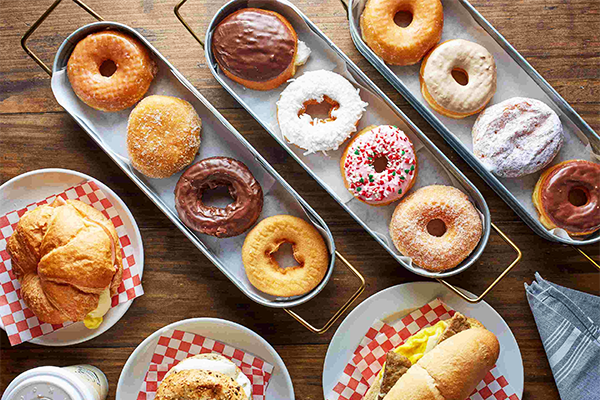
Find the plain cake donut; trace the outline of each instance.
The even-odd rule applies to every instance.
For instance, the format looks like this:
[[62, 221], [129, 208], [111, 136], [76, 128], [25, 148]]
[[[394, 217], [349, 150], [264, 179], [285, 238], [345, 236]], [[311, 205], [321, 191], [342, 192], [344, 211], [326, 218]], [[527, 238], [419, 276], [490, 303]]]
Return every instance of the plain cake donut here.
[[[424, 98], [434, 110], [445, 116], [457, 119], [461, 119], [480, 112], [492, 98], [496, 90], [496, 66], [492, 54], [482, 46], [476, 43], [460, 39], [454, 39], [442, 43], [432, 50], [422, 62], [420, 72], [421, 91]], [[465, 85], [460, 84], [452, 75], [453, 70], [464, 73], [468, 80]]]
[[180, 171], [192, 162], [196, 156], [201, 142], [201, 120], [191, 104], [184, 100], [170, 96], [152, 95], [142, 100], [132, 111], [129, 117], [127, 129], [127, 149], [133, 167], [145, 175], [152, 178], [167, 178]]
[[[544, 171], [536, 184], [533, 195], [533, 202], [540, 216], [540, 222], [548, 229], [562, 228], [571, 236], [583, 236], [591, 234], [600, 229], [600, 164], [584, 160], [569, 160], [558, 164]], [[573, 192], [579, 192], [579, 199], [575, 198]]]
[[[344, 77], [334, 72], [323, 70], [306, 72], [298, 78], [293, 80], [283, 91], [277, 104], [277, 118], [283, 136], [288, 142], [308, 151], [304, 154], [309, 154], [321, 151], [335, 150], [357, 130], [357, 125], [368, 104], [362, 101], [359, 95], [359, 91]], [[305, 113], [307, 105], [320, 103], [325, 101], [332, 106], [327, 120], [315, 119]]]
[[563, 142], [563, 129], [558, 114], [544, 103], [534, 99], [515, 97], [486, 108], [479, 116], [472, 129], [473, 153], [485, 167], [497, 176], [510, 178], [524, 176], [541, 170], [551, 162], [560, 150]]
[[[388, 64], [397, 65], [411, 65], [417, 63], [434, 46], [438, 43], [441, 37], [443, 25], [443, 8], [440, 0], [369, 0], [366, 5], [360, 18], [360, 24], [363, 39], [372, 50]], [[406, 27], [400, 27], [394, 21], [395, 15], [401, 11], [411, 12], [413, 21]]]
[[[390, 225], [390, 235], [397, 249], [405, 256], [410, 257], [415, 265], [433, 272], [442, 272], [458, 266], [476, 247], [482, 237], [482, 222], [479, 214], [466, 195], [455, 187], [438, 185], [431, 185], [419, 189], [401, 201], [394, 211]], [[440, 236], [433, 236], [428, 230], [429, 223], [435, 220], [441, 220], [445, 226], [446, 231]]]
[[[98, 110], [111, 112], [120, 111], [132, 106], [144, 96], [157, 73], [157, 67], [150, 55], [150, 51], [136, 39], [119, 31], [101, 31], [89, 35], [77, 43], [68, 61], [67, 74], [73, 90], [79, 99], [89, 106]], [[101, 66], [107, 61], [112, 61], [117, 69], [109, 76], [104, 76], [101, 72]]]
[[370, 205], [381, 206], [389, 204], [402, 198], [414, 184], [418, 173], [416, 156], [413, 145], [409, 138], [398, 127], [387, 125], [377, 126], [371, 126], [364, 129], [354, 137], [345, 150], [340, 162], [341, 172], [346, 187], [357, 199]]
[[[326, 273], [329, 262], [329, 254], [326, 244], [317, 229], [303, 219], [288, 215], [276, 215], [263, 220], [252, 229], [245, 239], [242, 249], [242, 259], [250, 283], [262, 292], [276, 296], [287, 297], [305, 294], [315, 288], [322, 280]], [[279, 266], [273, 255], [285, 241], [292, 244], [293, 256], [299, 265], [283, 269]]]

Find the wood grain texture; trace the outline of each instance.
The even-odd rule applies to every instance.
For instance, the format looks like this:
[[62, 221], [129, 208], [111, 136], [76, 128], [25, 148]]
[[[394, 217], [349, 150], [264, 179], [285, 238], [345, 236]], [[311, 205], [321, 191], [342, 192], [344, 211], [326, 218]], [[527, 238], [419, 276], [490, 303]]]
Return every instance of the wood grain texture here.
[[[129, 206], [141, 229], [145, 248], [144, 295], [135, 301], [126, 315], [109, 332], [83, 344], [62, 348], [42, 347], [26, 343], [12, 349], [5, 334], [0, 334], [0, 393], [21, 372], [39, 365], [95, 364], [106, 373], [111, 384], [109, 398], [113, 400], [119, 374], [130, 353], [145, 338], [165, 324], [192, 317], [218, 317], [240, 323], [259, 333], [277, 349], [290, 371], [298, 399], [323, 399], [321, 376], [326, 349], [339, 323], [322, 337], [310, 333], [281, 310], [268, 309], [249, 300], [195, 248], [95, 144], [54, 100], [48, 77], [20, 48], [20, 37], [52, 0], [29, 1], [1, 0], [0, 9], [0, 183], [25, 172], [40, 168], [63, 167], [87, 173], [111, 187]], [[591, 293], [600, 293], [600, 275], [574, 250], [545, 241], [531, 231], [501, 199], [458, 156], [359, 53], [352, 43], [343, 9], [337, 0], [301, 0], [294, 3], [327, 35], [434, 141], [480, 190], [488, 202], [495, 223], [523, 248], [524, 254], [521, 264], [485, 299], [508, 322], [519, 344], [525, 365], [525, 399], [558, 399], [552, 375], [522, 285], [531, 281], [536, 270], [549, 281]], [[184, 74], [302, 195], [329, 224], [339, 249], [365, 276], [368, 286], [359, 301], [389, 286], [423, 279], [401, 268], [218, 84], [205, 66], [204, 53], [172, 13], [176, 1], [131, 0], [127, 1], [88, 0], [88, 4], [103, 17], [135, 27]], [[472, 3], [550, 83], [596, 131], [600, 129], [600, 1], [596, 0], [477, 0]], [[70, 1], [64, 1], [30, 40], [30, 45], [49, 65], [59, 45], [72, 30], [94, 20]], [[451, 281], [480, 294], [513, 256], [512, 250], [494, 233], [485, 252], [475, 266]], [[340, 266], [336, 269], [329, 285], [316, 299], [296, 310], [317, 325], [322, 325], [356, 288], [354, 277]], [[182, 11], [195, 30], [203, 32], [214, 13], [225, 0], [191, 0]], [[598, 260], [599, 246], [587, 246], [584, 250]]]

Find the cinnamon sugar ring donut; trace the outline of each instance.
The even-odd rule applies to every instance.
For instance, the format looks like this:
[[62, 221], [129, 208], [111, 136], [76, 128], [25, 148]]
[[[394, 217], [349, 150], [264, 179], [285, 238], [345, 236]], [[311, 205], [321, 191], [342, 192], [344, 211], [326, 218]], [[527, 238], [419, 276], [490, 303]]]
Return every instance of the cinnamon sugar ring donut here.
[[[388, 64], [397, 65], [410, 65], [418, 63], [429, 50], [438, 43], [441, 37], [443, 25], [443, 8], [440, 0], [368, 0], [360, 18], [361, 33], [364, 40], [371, 49]], [[394, 21], [395, 15], [402, 11], [411, 12], [413, 21], [406, 27], [400, 27]]]
[[[401, 201], [394, 211], [390, 225], [390, 234], [397, 249], [405, 256], [410, 257], [415, 265], [433, 272], [442, 272], [458, 266], [476, 247], [482, 237], [482, 222], [479, 214], [466, 195], [455, 187], [438, 185], [431, 185], [419, 189]], [[441, 220], [446, 230], [440, 236], [429, 233], [430, 223], [435, 220]]]
[[[477, 113], [484, 109], [493, 96], [496, 90], [496, 66], [492, 54], [482, 46], [476, 43], [460, 39], [454, 39], [442, 43], [433, 49], [422, 62], [420, 72], [421, 91], [424, 98], [435, 111], [450, 118], [461, 119]], [[453, 75], [454, 70], [466, 75], [467, 81], [464, 85], [456, 80]]]
[[[136, 39], [118, 31], [103, 31], [90, 34], [77, 43], [68, 61], [67, 74], [73, 90], [79, 99], [92, 108], [103, 111], [114, 112], [123, 110], [130, 107], [136, 103], [144, 96], [157, 73], [157, 66], [150, 56], [150, 51]], [[101, 73], [102, 65], [111, 60], [116, 68], [112, 74], [105, 76]]]
[[562, 228], [571, 236], [583, 236], [591, 234], [600, 229], [600, 164], [584, 160], [569, 160], [558, 164], [544, 171], [536, 184], [533, 194], [533, 202], [539, 214], [540, 222], [548, 229]]
[[[329, 262], [329, 255], [327, 247], [319, 232], [310, 224], [302, 219], [288, 215], [276, 215], [263, 220], [252, 229], [245, 239], [242, 251], [242, 257], [247, 276], [253, 286], [265, 293], [277, 296], [287, 297], [305, 294], [315, 288], [322, 280], [326, 273]], [[292, 243], [293, 254], [299, 265], [283, 269], [279, 266], [273, 255], [284, 242]]]

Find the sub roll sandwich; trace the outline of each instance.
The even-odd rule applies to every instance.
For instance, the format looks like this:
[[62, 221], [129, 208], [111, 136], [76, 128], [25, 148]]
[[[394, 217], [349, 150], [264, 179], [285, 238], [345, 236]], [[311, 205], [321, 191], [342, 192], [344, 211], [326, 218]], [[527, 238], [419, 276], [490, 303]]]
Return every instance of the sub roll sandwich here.
[[407, 339], [403, 344], [387, 353], [386, 361], [363, 400], [466, 400], [479, 383], [496, 363], [499, 353], [499, 344], [496, 336], [475, 319], [468, 318], [457, 312], [450, 320], [439, 322], [433, 326], [423, 329]]
[[230, 360], [225, 357], [215, 353], [205, 353], [184, 359], [170, 369], [157, 389], [155, 400], [252, 400], [252, 386], [248, 377]]

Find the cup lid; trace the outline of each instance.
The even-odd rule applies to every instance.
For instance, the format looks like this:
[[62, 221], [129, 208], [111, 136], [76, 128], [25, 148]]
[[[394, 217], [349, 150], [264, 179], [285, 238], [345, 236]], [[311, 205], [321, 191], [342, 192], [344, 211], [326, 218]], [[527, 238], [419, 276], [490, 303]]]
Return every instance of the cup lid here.
[[85, 400], [90, 397], [86, 389], [80, 383], [73, 380], [67, 372], [57, 367], [38, 367], [25, 372], [20, 375], [11, 382], [2, 396], [2, 400]]

